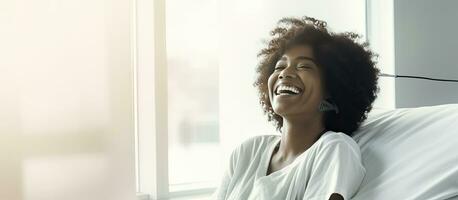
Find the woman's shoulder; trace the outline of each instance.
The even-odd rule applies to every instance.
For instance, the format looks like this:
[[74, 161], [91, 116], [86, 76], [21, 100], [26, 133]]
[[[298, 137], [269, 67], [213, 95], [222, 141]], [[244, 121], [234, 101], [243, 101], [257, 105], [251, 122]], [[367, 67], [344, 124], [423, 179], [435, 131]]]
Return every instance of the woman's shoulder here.
[[355, 140], [351, 137], [346, 134], [341, 132], [328, 131], [322, 135], [319, 140], [320, 140], [324, 142], [343, 142], [354, 143], [356, 144]]
[[249, 149], [253, 149], [264, 148], [268, 146], [274, 141], [279, 138], [281, 138], [281, 136], [279, 135], [255, 135], [257, 136], [252, 136], [246, 139], [239, 144], [240, 148]]
[[255, 135], [257, 136], [252, 136], [244, 140], [241, 144], [244, 145], [254, 145], [268, 143], [282, 136], [278, 135]]
[[359, 146], [352, 137], [351, 137], [346, 134], [341, 132], [327, 131], [327, 132], [323, 134], [317, 142], [318, 142], [320, 147], [323, 148], [328, 148], [333, 147], [338, 145], [342, 145], [351, 149], [353, 149], [359, 152]]
[[240, 154], [254, 154], [260, 151], [264, 151], [265, 150], [276, 140], [280, 139], [282, 137], [279, 135], [255, 135], [257, 136], [252, 136], [244, 140], [240, 143], [237, 146], [234, 151], [235, 151]]

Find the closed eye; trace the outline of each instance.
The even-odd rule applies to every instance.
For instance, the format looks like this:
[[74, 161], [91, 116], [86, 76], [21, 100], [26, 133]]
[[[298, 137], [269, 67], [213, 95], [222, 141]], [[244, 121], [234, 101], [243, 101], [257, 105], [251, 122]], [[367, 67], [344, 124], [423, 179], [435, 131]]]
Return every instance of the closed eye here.
[[300, 64], [296, 67], [301, 68], [313, 68], [312, 65], [308, 64]]
[[275, 69], [276, 70], [280, 70], [286, 68], [285, 66], [279, 65], [280, 66], [276, 66]]

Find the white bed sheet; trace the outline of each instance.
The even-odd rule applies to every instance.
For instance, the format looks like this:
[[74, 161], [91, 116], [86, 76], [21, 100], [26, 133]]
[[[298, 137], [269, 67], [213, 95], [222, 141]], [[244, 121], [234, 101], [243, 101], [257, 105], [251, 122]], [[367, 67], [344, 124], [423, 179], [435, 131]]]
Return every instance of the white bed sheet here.
[[455, 199], [458, 195], [458, 103], [436, 106], [399, 109], [380, 112], [370, 115], [353, 137], [360, 146], [361, 150], [363, 163], [366, 168], [366, 175], [357, 193], [352, 199], [356, 200], [419, 199], [423, 200], [428, 199]]

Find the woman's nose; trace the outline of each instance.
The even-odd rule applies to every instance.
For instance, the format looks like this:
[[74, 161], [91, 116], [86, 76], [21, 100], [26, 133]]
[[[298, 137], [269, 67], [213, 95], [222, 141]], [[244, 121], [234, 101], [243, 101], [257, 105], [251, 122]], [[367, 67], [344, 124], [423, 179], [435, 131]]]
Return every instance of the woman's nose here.
[[297, 75], [296, 74], [294, 70], [294, 69], [291, 68], [293, 67], [287, 67], [285, 68], [281, 71], [279, 75], [279, 79], [282, 79], [287, 77], [290, 78], [296, 78]]

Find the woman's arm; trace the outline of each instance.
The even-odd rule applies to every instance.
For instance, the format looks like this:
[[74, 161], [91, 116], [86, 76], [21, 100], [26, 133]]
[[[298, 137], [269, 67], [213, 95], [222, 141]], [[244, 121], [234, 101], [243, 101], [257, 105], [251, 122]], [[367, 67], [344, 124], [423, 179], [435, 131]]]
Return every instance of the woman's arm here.
[[353, 196], [359, 187], [365, 175], [365, 170], [362, 164], [360, 155], [359, 146], [349, 138], [337, 138], [331, 138], [323, 143], [315, 156], [311, 173], [311, 177], [308, 181], [303, 200], [317, 199], [346, 200]]
[[241, 144], [234, 149], [229, 157], [228, 165], [227, 166], [221, 178], [221, 180], [216, 190], [213, 194], [211, 199], [214, 200], [225, 200], [228, 195], [228, 188], [232, 180], [233, 175], [237, 165], [237, 160], [239, 156], [240, 152]]
[[213, 194], [211, 199], [216, 200], [225, 200], [226, 195], [227, 197], [227, 192], [228, 188], [227, 188], [229, 184], [231, 179], [230, 174], [227, 173], [229, 172], [225, 172], [219, 185], [215, 192]]

